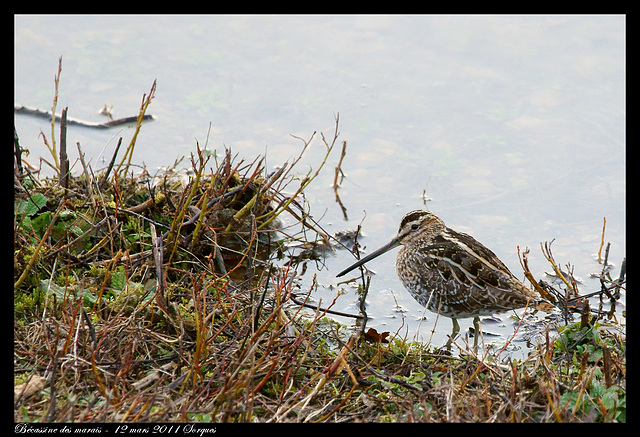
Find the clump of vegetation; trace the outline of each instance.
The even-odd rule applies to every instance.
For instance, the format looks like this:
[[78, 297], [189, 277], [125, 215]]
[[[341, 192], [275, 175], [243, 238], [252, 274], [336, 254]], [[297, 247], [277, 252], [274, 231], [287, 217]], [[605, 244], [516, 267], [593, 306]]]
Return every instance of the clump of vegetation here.
[[[324, 314], [304, 318], [301, 309], [290, 310], [291, 274], [276, 265], [286, 245], [300, 238], [295, 228], [315, 229], [297, 195], [316, 177], [311, 173], [301, 181], [288, 163], [266, 176], [262, 158], [247, 164], [227, 151], [220, 160], [198, 147], [192, 159], [192, 177], [179, 179], [175, 166], [153, 177], [144, 171], [137, 175], [86, 172], [77, 177], [66, 175], [66, 188], [59, 187], [61, 178], [39, 180], [24, 174], [17, 175], [14, 214], [14, 276], [16, 385], [16, 420], [74, 421], [189, 420], [204, 412], [215, 419], [251, 420], [257, 414], [252, 396], [249, 405], [241, 407], [237, 400], [265, 391], [285, 393], [292, 381], [308, 373], [307, 365], [295, 360], [312, 352], [316, 339], [315, 324]], [[26, 390], [41, 383], [46, 374], [48, 392]], [[278, 218], [284, 211], [291, 217], [286, 228]], [[325, 162], [338, 136], [337, 129], [332, 144], [326, 144]], [[204, 173], [210, 158], [217, 159], [211, 173]], [[328, 236], [316, 234], [321, 247]]]
[[[18, 422], [378, 422], [459, 421], [518, 422], [578, 421], [626, 422], [626, 338], [608, 326], [602, 311], [592, 312], [584, 300], [555, 289], [556, 300], [581, 311], [580, 322], [572, 322], [569, 311], [557, 337], [547, 330], [545, 339], [526, 360], [501, 359], [498, 354], [479, 356], [468, 350], [456, 356], [366, 328], [366, 311], [362, 304], [353, 329], [324, 317], [332, 310], [309, 303], [313, 286], [296, 297], [294, 276], [298, 258], [285, 256], [287, 246], [304, 246], [308, 256], [319, 256], [338, 242], [315, 223], [303, 198], [304, 190], [324, 167], [338, 138], [338, 119], [330, 142], [320, 135], [326, 154], [315, 170], [301, 176], [293, 170], [299, 158], [268, 174], [261, 157], [247, 163], [227, 150], [220, 157], [197, 144], [191, 159], [191, 175], [181, 174], [175, 165], [156, 174], [130, 172], [130, 160], [137, 135], [154, 92], [154, 86], [142, 103], [133, 142], [118, 165], [117, 149], [110, 166], [96, 174], [83, 161], [81, 175], [69, 175], [65, 152], [55, 159], [56, 176], [41, 180], [21, 158], [22, 150], [15, 134], [14, 223], [14, 420]], [[614, 281], [602, 275], [602, 284], [610, 297], [624, 285], [624, 275]], [[360, 299], [363, 303], [370, 283], [362, 282]], [[303, 154], [315, 135], [302, 143]], [[58, 150], [50, 137], [51, 153]], [[66, 148], [61, 134], [60, 151]], [[543, 286], [554, 297], [553, 287]]]

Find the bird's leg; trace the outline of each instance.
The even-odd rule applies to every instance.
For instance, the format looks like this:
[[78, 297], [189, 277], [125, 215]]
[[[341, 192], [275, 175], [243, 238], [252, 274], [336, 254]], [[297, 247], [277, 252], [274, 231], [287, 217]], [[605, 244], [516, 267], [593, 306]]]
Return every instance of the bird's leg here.
[[445, 348], [450, 349], [451, 344], [454, 338], [458, 335], [460, 328], [458, 323], [456, 319], [455, 318], [451, 318], [453, 326], [452, 332], [445, 346]]
[[480, 326], [480, 320], [478, 316], [477, 316], [473, 318], [474, 332], [474, 352], [477, 352], [478, 340], [479, 336], [481, 335]]

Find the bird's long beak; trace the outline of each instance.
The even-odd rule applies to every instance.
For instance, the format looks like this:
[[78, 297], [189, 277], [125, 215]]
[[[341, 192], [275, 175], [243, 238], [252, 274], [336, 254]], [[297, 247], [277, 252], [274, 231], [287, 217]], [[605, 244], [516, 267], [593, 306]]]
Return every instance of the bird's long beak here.
[[400, 245], [400, 240], [396, 237], [391, 241], [370, 254], [363, 258], [358, 261], [338, 274], [337, 273], [337, 277], [340, 277], [362, 265], [371, 260], [379, 256]]

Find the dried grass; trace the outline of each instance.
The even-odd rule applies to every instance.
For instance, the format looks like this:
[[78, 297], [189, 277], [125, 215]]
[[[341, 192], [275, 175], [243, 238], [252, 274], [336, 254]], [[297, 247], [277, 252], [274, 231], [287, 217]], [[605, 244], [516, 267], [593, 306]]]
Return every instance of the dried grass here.
[[[276, 262], [288, 244], [303, 244], [321, 253], [335, 243], [309, 215], [309, 206], [298, 201], [327, 161], [338, 136], [338, 119], [332, 140], [320, 137], [326, 153], [317, 169], [300, 178], [293, 170], [299, 158], [267, 176], [261, 157], [247, 163], [227, 151], [219, 160], [198, 146], [192, 158], [193, 175], [184, 182], [173, 167], [152, 177], [146, 170], [135, 176], [128, 171], [133, 144], [112, 175], [112, 166], [98, 176], [83, 163], [83, 174], [69, 178], [64, 190], [55, 179], [40, 180], [28, 174], [16, 136], [14, 240], [14, 421], [21, 422], [495, 422], [626, 421], [626, 338], [607, 324], [604, 312], [592, 313], [569, 279], [564, 282], [571, 294], [538, 284], [563, 305], [567, 322], [555, 339], [547, 330], [545, 339], [525, 361], [514, 361], [493, 355], [476, 356], [466, 349], [457, 357], [400, 339], [365, 331], [366, 315], [363, 305], [354, 331], [325, 318], [328, 309], [310, 306], [309, 295], [293, 296], [295, 260]], [[612, 300], [624, 283], [624, 274], [614, 281], [603, 270], [601, 294]], [[570, 312], [577, 309], [582, 315], [579, 323], [570, 322]], [[281, 214], [288, 214], [287, 227], [277, 225]], [[542, 249], [555, 268], [549, 244]], [[528, 278], [535, 282], [526, 265], [526, 251], [522, 263]], [[315, 135], [303, 143], [301, 157]], [[361, 284], [363, 302], [369, 282]], [[345, 142], [335, 176], [345, 155]], [[144, 99], [139, 122], [147, 106]]]

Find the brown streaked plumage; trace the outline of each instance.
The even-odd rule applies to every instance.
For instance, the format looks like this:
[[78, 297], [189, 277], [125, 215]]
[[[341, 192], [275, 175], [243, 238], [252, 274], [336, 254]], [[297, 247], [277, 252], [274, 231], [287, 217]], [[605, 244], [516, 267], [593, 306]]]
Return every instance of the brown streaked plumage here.
[[515, 277], [493, 252], [469, 235], [448, 228], [441, 219], [429, 211], [417, 210], [406, 214], [401, 221], [397, 235], [388, 243], [338, 274], [339, 277], [397, 246], [402, 245], [396, 259], [396, 271], [404, 286], [417, 301], [431, 311], [451, 318], [453, 323], [453, 332], [447, 343], [447, 348], [459, 331], [458, 318], [473, 317], [476, 333], [473, 346], [477, 347], [479, 328], [479, 317], [505, 311], [524, 307], [539, 300], [538, 296]]

